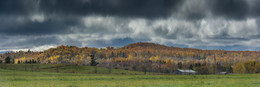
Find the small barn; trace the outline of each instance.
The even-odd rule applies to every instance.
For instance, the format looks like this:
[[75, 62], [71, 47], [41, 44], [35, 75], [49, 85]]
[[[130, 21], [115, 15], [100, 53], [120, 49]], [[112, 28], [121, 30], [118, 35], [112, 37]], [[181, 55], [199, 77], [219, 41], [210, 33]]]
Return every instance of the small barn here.
[[224, 75], [229, 74], [226, 72], [219, 72], [219, 74]]
[[174, 71], [173, 74], [186, 74], [184, 75], [192, 74], [193, 75], [197, 73], [193, 70], [188, 70], [178, 69]]

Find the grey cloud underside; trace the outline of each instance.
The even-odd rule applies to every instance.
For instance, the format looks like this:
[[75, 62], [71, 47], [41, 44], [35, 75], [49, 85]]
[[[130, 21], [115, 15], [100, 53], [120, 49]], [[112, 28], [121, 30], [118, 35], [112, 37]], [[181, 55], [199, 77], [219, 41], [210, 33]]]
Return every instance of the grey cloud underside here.
[[0, 0], [0, 42], [0, 51], [8, 51], [5, 49], [31, 49], [40, 50], [43, 48], [54, 47], [61, 44], [68, 45], [99, 47], [114, 46], [120, 46], [139, 41], [152, 42], [169, 45], [170, 46], [191, 47], [204, 49], [223, 48], [231, 50], [260, 50], [260, 45], [256, 44], [260, 42], [260, 31], [259, 27], [260, 23], [260, 0]]
[[1, 22], [0, 20], [0, 27], [1, 25], [0, 33], [5, 34], [18, 35], [22, 34], [21, 35], [42, 34], [54, 34], [52, 33], [59, 34], [61, 33], [64, 34], [72, 32], [68, 30], [68, 27], [76, 26], [80, 27], [81, 22], [80, 24], [79, 18], [75, 17], [71, 18], [72, 17], [64, 17], [66, 18], [58, 17], [54, 16], [53, 18], [52, 16], [46, 17], [44, 18], [42, 22], [40, 22], [36, 21], [41, 19], [37, 19], [37, 18], [33, 20], [31, 17], [15, 15], [1, 15], [0, 18]]
[[178, 14], [182, 12], [186, 14], [182, 14], [188, 18], [202, 18], [207, 15], [206, 11], [210, 11], [214, 16], [223, 16], [233, 18], [243, 18], [249, 16], [259, 16], [259, 7], [260, 1], [256, 0], [191, 0], [134, 0], [72, 0], [74, 1], [68, 0], [22, 0], [24, 1], [16, 0], [1, 0], [0, 6], [1, 14], [15, 14], [28, 15], [35, 12], [41, 12], [47, 15], [52, 14], [64, 15], [68, 15], [83, 16], [91, 14], [97, 14], [105, 16], [110, 15], [114, 16], [129, 17], [155, 18], [166, 18], [174, 14]]
[[213, 5], [211, 6], [213, 6], [212, 10], [213, 14], [221, 16], [223, 16], [235, 18], [242, 18], [246, 17], [247, 14], [248, 16], [249, 11], [248, 13], [249, 9], [249, 5], [248, 5], [246, 0], [221, 0], [223, 1], [218, 0], [214, 0], [212, 1]]
[[[31, 13], [36, 10], [32, 10], [33, 7], [37, 7], [37, 10], [39, 10], [47, 14], [71, 15], [75, 15], [79, 16], [91, 14], [109, 15], [113, 15], [125, 17], [127, 16], [130, 17], [145, 17], [149, 18], [154, 17], [160, 17], [169, 16], [171, 12], [171, 10], [175, 10], [176, 6], [182, 2], [181, 0], [43, 0], [39, 1], [35, 0], [27, 0], [23, 1], [15, 0], [2, 0], [0, 6], [1, 4], [1, 13], [8, 14], [21, 14], [26, 15]], [[10, 5], [16, 6], [14, 7], [10, 7]]]

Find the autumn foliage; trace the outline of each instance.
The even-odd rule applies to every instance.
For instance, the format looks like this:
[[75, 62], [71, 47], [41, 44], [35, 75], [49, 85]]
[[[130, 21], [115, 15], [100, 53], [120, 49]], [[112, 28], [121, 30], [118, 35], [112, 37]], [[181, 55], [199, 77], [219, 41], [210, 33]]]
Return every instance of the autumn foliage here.
[[119, 48], [109, 47], [103, 48], [97, 49], [99, 48], [91, 48], [85, 47], [83, 48], [79, 48], [75, 46], [66, 46], [62, 45], [55, 48], [51, 48], [42, 52], [26, 52], [22, 51], [16, 52], [9, 52], [0, 55], [0, 59], [3, 60], [8, 57], [15, 60], [15, 63], [25, 63], [25, 61], [34, 60], [38, 63], [45, 64], [68, 64], [87, 65], [91, 65], [91, 55], [95, 56], [96, 60], [99, 64], [96, 66], [101, 66], [108, 67], [131, 70], [150, 72], [170, 73], [173, 71], [180, 68], [185, 69], [191, 69], [195, 70], [199, 73], [203, 74], [216, 73], [226, 71], [224, 72], [243, 73], [260, 73], [260, 52], [256, 51], [236, 51], [214, 50], [205, 50], [189, 48], [169, 47], [163, 45], [151, 43], [144, 43], [138, 42], [140, 43], [135, 43]]

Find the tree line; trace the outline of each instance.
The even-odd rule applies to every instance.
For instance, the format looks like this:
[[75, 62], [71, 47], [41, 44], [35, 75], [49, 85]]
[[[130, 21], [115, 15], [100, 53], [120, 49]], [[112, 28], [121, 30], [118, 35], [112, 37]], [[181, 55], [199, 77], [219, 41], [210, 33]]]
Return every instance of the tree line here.
[[191, 69], [196, 71], [201, 74], [216, 74], [220, 72], [241, 73], [259, 73], [260, 52], [256, 51], [236, 51], [214, 50], [204, 50], [188, 48], [168, 47], [163, 45], [151, 43], [139, 43], [132, 44], [119, 48], [112, 47], [100, 48], [90, 48], [86, 47], [82, 48], [79, 48], [75, 46], [65, 46], [63, 45], [40, 52], [33, 52], [28, 50], [27, 52], [23, 51], [15, 52], [9, 52], [0, 55], [0, 59], [2, 59], [2, 63], [9, 56], [10, 60], [17, 64], [22, 63], [30, 63], [53, 64], [64, 64], [87, 65], [92, 65], [94, 59], [97, 63], [96, 66], [108, 67], [108, 69], [115, 68], [120, 69], [141, 71], [148, 72], [171, 73], [177, 69]]

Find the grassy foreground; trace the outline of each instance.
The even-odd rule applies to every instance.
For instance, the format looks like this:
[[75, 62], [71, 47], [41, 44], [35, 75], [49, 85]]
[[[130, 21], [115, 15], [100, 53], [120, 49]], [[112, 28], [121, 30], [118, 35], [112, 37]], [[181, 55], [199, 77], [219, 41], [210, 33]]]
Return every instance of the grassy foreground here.
[[[111, 74], [104, 74], [106, 68], [99, 68], [99, 74], [94, 74], [89, 71], [91, 67], [85, 67], [83, 66], [79, 69], [73, 73], [64, 72], [76, 69], [71, 66], [63, 67], [64, 69], [59, 71], [59, 73], [55, 72], [55, 70], [52, 71], [52, 65], [38, 65], [41, 66], [40, 71], [27, 71], [18, 66], [25, 66], [21, 65], [7, 65], [9, 66], [4, 69], [0, 69], [0, 87], [260, 87], [260, 74], [251, 74], [229, 75], [142, 75], [142, 72], [138, 72], [122, 70], [113, 70]], [[126, 74], [119, 74], [115, 72], [124, 73]], [[14, 71], [14, 66], [18, 69]], [[87, 70], [81, 70], [83, 69], [89, 69]], [[103, 69], [103, 74], [101, 74]], [[82, 73], [87, 72], [89, 73]]]

